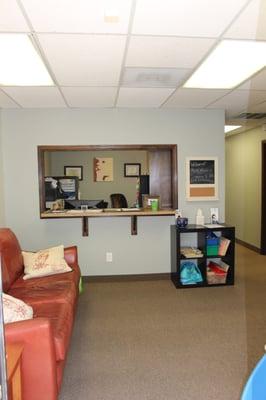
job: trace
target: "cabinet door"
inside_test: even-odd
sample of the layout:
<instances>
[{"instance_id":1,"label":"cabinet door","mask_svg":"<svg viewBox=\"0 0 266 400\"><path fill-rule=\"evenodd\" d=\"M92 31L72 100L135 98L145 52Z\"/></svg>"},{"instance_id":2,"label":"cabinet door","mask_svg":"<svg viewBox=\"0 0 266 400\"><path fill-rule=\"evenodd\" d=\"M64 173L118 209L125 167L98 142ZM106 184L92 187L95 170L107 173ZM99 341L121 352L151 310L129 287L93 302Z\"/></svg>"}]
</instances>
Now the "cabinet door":
<instances>
[{"instance_id":1,"label":"cabinet door","mask_svg":"<svg viewBox=\"0 0 266 400\"><path fill-rule=\"evenodd\" d=\"M156 195L160 196L160 204L161 208L173 208L173 202L171 170L172 166L171 153L169 150L162 150L156 151L149 151L149 158L150 180L150 195Z\"/></svg>"}]
</instances>

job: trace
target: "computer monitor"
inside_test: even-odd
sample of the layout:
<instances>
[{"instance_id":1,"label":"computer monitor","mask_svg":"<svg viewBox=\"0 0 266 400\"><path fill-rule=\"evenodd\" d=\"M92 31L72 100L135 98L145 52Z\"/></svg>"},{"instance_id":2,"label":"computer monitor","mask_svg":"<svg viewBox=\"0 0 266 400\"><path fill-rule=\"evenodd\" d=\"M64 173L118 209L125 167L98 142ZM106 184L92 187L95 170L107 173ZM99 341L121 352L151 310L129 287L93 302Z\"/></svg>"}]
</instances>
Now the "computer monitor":
<instances>
[{"instance_id":1,"label":"computer monitor","mask_svg":"<svg viewBox=\"0 0 266 400\"><path fill-rule=\"evenodd\" d=\"M65 209L79 209L84 205L88 207L88 209L95 208L104 208L104 200L70 200L66 199L65 202Z\"/></svg>"},{"instance_id":2,"label":"computer monitor","mask_svg":"<svg viewBox=\"0 0 266 400\"><path fill-rule=\"evenodd\" d=\"M46 209L49 209L54 202L59 199L65 199L74 200L78 198L78 188L79 186L78 177L62 176L49 176L45 178L45 197Z\"/></svg>"}]
</instances>

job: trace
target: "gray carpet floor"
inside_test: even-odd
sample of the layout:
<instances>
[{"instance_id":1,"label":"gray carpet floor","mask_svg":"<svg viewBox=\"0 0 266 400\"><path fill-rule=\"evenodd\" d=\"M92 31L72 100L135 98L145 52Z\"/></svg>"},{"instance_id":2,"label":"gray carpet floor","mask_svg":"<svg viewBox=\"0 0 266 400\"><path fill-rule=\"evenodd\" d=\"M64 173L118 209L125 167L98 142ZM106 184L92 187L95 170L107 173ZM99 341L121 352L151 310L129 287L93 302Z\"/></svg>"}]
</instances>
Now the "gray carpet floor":
<instances>
[{"instance_id":1,"label":"gray carpet floor","mask_svg":"<svg viewBox=\"0 0 266 400\"><path fill-rule=\"evenodd\" d=\"M236 266L236 285L231 287L216 287L176 290L171 281L94 282L85 284L85 289L80 298L71 345L65 370L60 400L229 400L238 400L248 373L262 355L266 337L266 258L237 245Z\"/></svg>"}]
</instances>

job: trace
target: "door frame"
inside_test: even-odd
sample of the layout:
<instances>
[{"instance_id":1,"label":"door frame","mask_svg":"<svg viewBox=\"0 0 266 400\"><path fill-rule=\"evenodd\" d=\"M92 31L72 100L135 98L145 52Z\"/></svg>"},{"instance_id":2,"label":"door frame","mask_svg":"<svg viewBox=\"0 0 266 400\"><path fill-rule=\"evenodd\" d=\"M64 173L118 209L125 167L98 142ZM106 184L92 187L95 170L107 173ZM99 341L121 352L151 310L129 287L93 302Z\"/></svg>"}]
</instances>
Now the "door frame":
<instances>
[{"instance_id":1,"label":"door frame","mask_svg":"<svg viewBox=\"0 0 266 400\"><path fill-rule=\"evenodd\" d=\"M266 255L266 140L263 140L262 143L261 172L262 181L261 182L261 240L260 253L264 255Z\"/></svg>"}]
</instances>

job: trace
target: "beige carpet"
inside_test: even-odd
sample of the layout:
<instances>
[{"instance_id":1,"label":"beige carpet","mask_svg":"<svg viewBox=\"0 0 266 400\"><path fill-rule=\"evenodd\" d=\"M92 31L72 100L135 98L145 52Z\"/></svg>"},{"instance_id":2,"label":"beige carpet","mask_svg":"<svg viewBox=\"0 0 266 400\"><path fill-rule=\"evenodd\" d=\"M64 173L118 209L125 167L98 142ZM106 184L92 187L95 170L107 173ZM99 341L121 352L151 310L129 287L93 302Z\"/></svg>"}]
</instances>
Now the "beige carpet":
<instances>
[{"instance_id":1,"label":"beige carpet","mask_svg":"<svg viewBox=\"0 0 266 400\"><path fill-rule=\"evenodd\" d=\"M266 340L266 258L237 245L237 272L235 287L216 287L176 290L170 281L101 282L85 284L85 291L81 296L71 346L65 371L60 400L218 400L238 400L247 375L247 367L251 368L263 352L263 346Z\"/></svg>"}]
</instances>

